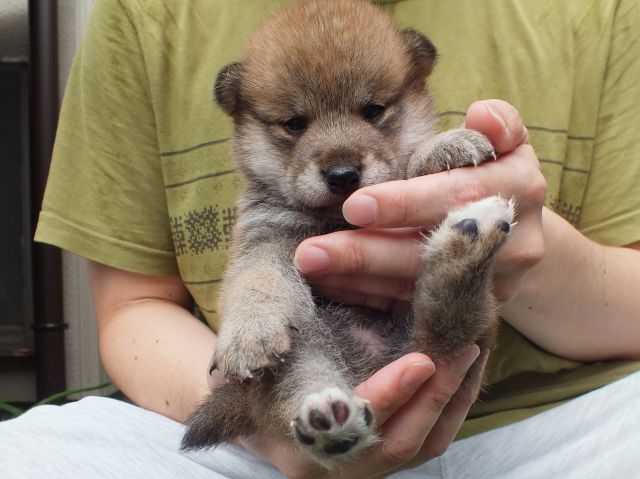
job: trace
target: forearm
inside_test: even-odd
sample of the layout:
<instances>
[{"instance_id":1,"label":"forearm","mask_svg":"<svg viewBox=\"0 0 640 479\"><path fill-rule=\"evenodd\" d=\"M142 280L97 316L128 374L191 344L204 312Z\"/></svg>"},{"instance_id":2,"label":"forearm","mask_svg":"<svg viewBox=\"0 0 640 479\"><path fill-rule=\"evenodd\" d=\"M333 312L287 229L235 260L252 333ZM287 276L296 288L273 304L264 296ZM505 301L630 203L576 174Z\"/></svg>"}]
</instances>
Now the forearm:
<instances>
[{"instance_id":1,"label":"forearm","mask_svg":"<svg viewBox=\"0 0 640 479\"><path fill-rule=\"evenodd\" d=\"M125 395L138 405L182 422L194 411L197 404L208 392L206 369L215 343L215 334L185 309L173 303L162 300L151 299L122 304L102 325L100 331L100 346L102 361L110 377Z\"/></svg>"},{"instance_id":2,"label":"forearm","mask_svg":"<svg viewBox=\"0 0 640 479\"><path fill-rule=\"evenodd\" d=\"M575 360L590 361L623 358L640 358L640 297L637 290L637 279L640 272L640 252L629 248L606 247L590 241L559 216L545 208L543 215L543 224L546 252L542 261L528 272L522 280L517 297L502 306L501 315L512 325L535 343L555 354Z\"/></svg>"}]
</instances>

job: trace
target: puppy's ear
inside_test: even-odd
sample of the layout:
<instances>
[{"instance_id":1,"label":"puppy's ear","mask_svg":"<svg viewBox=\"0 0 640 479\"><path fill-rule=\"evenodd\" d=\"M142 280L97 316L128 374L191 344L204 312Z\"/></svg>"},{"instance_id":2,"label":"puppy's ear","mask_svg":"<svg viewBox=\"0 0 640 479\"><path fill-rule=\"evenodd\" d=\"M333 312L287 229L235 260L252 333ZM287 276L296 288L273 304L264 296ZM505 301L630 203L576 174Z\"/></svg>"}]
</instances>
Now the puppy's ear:
<instances>
[{"instance_id":1,"label":"puppy's ear","mask_svg":"<svg viewBox=\"0 0 640 479\"><path fill-rule=\"evenodd\" d=\"M415 80L424 81L433 69L437 60L437 50L433 43L424 35L412 29L408 29L401 32L404 36L408 49L413 61L413 75Z\"/></svg>"},{"instance_id":2,"label":"puppy's ear","mask_svg":"<svg viewBox=\"0 0 640 479\"><path fill-rule=\"evenodd\" d=\"M238 112L240 101L240 89L242 73L242 63L231 63L223 68L218 75L214 85L214 96L217 102L229 116L233 116Z\"/></svg>"}]
</instances>

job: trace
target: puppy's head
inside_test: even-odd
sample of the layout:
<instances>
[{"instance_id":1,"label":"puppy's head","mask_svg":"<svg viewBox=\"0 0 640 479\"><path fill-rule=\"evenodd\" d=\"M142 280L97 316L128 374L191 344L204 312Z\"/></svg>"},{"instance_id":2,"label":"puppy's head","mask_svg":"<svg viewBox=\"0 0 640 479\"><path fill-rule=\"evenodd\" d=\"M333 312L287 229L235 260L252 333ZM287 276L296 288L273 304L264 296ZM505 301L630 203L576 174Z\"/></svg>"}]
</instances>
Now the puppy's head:
<instances>
[{"instance_id":1,"label":"puppy's head","mask_svg":"<svg viewBox=\"0 0 640 479\"><path fill-rule=\"evenodd\" d=\"M408 158L420 142L434 132L430 98L425 91L424 82L435 64L436 50L428 39L415 31L399 31L388 16L377 8L362 0L306 0L284 9L270 19L250 38L243 62L227 66L219 75L215 85L215 96L222 108L233 117L236 126L235 147L236 159L244 173L287 199L293 206L321 214L336 213L347 196L360 187L404 177Z\"/></svg>"}]
</instances>

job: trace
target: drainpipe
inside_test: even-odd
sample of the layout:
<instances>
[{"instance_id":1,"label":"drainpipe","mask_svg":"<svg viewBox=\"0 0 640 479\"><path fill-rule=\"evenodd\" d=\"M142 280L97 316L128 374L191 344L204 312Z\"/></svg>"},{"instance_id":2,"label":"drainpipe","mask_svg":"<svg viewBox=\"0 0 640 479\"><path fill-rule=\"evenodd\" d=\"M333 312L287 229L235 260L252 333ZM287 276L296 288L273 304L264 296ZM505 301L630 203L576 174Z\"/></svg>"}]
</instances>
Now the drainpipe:
<instances>
[{"instance_id":1,"label":"drainpipe","mask_svg":"<svg viewBox=\"0 0 640 479\"><path fill-rule=\"evenodd\" d=\"M57 0L29 0L30 42L30 73L31 113L30 117L31 151L31 210L32 225L36 226L48 175L59 110L58 97L57 4ZM39 399L64 390L66 386L64 336L65 325L63 316L62 295L62 263L60 250L52 246L37 243L32 248L33 276L34 322L33 320L37 395Z\"/></svg>"}]
</instances>

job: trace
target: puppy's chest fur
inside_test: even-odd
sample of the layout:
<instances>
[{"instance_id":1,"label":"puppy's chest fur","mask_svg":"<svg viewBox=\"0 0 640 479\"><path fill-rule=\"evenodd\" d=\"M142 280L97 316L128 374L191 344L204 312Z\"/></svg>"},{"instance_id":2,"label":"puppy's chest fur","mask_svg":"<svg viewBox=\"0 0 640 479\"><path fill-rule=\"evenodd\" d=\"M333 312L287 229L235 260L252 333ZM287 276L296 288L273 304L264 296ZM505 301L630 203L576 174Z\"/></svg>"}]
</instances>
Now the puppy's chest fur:
<instances>
[{"instance_id":1,"label":"puppy's chest fur","mask_svg":"<svg viewBox=\"0 0 640 479\"><path fill-rule=\"evenodd\" d=\"M397 306L393 312L385 312L364 307L351 306L314 296L314 303L320 321L312 332L307 324L295 333L307 335L310 344L315 335L330 335L338 350L344 357L345 363L358 363L358 368L348 368L359 371L358 377L365 377L378 368L396 358L400 352L406 350L408 328L406 319L410 312L407 304ZM278 200L269 200L262 189L257 189L252 186L241 200L234 247L243 250L260 247L269 242L281 242L284 253L288 249L287 260L292 262L296 247L305 239L334 232L355 229L351 224L337 218L324 218L290 208ZM266 280L255 278L258 285L246 284L246 288L259 289L259 284Z\"/></svg>"},{"instance_id":2,"label":"puppy's chest fur","mask_svg":"<svg viewBox=\"0 0 640 479\"><path fill-rule=\"evenodd\" d=\"M224 68L215 85L216 100L235 121L234 157L247 182L219 305L222 322L210 369L219 369L229 382L213 392L190 419L182 447L189 449L208 447L260 432L293 441L303 453L329 469L350 460L378 440L376 420L367 402L353 393L353 388L387 363L408 352L417 351L430 355L436 362L447 361L474 342L487 350L494 341L496 318L489 273L492 259L507 237L514 215L514 203L494 196L452 211L422 244L422 269L416 279L413 301L398 304L389 312L345 305L317 297L293 265L294 250L305 238L351 228L341 216L341 205L355 190L382 182L442 172L497 158L489 141L479 133L461 129L435 134L431 99L424 85L437 59L434 45L420 32L398 30L388 16L367 2L356 0L305 0L286 8L269 19L250 39L243 61ZM471 369L465 382L468 396L475 395L481 368Z\"/></svg>"}]
</instances>

